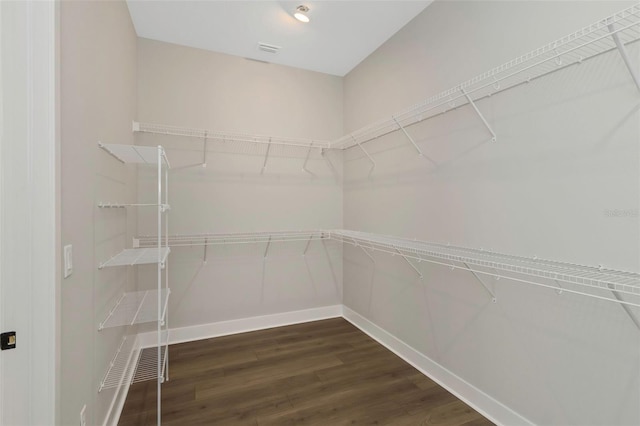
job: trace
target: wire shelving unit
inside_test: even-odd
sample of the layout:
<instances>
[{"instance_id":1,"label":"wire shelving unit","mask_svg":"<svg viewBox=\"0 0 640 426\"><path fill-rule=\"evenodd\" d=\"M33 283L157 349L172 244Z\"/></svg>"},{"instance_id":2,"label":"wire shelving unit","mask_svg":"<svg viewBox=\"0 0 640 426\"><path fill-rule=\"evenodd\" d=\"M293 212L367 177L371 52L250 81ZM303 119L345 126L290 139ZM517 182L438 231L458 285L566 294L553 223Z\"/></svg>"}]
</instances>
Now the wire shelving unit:
<instances>
[{"instance_id":1,"label":"wire shelving unit","mask_svg":"<svg viewBox=\"0 0 640 426\"><path fill-rule=\"evenodd\" d=\"M523 55L435 95L417 104L398 112L390 117L373 123L331 142L330 147L336 149L348 149L362 144L399 130L403 131L421 154L421 151L406 131L407 127L464 105L470 104L475 110L491 135L493 141L498 138L475 104L476 101L516 86L524 84L567 67L579 64L589 59L617 49L623 58L636 85L640 90L640 79L637 66L630 62L625 46L640 40L640 4L637 4Z\"/></svg>"},{"instance_id":2,"label":"wire shelving unit","mask_svg":"<svg viewBox=\"0 0 640 426\"><path fill-rule=\"evenodd\" d=\"M99 265L99 269L102 269L106 267L123 266L128 266L159 263L163 268L170 251L169 247L155 247L151 248L139 248L125 249L105 262Z\"/></svg>"},{"instance_id":3,"label":"wire shelving unit","mask_svg":"<svg viewBox=\"0 0 640 426\"><path fill-rule=\"evenodd\" d=\"M161 425L161 385L168 377L168 299L170 292L168 285L168 268L167 259L170 252L167 239L169 202L168 195L168 173L170 165L163 147L105 144L99 142L98 146L120 162L130 164L148 165L157 168L157 202L153 204L136 204L98 203L99 208L153 207L157 208L157 234L153 242L147 247L125 249L105 262L101 263L98 268L152 264L157 264L157 284L155 290L124 293L117 301L103 322L99 324L99 330L110 327L122 326L153 322L157 323L157 344L154 348L141 351L136 364L132 382L143 380L135 378L153 379L157 380L157 425ZM104 378L101 382L99 391L106 387L123 385L124 373L129 374L126 366L130 365L123 349L124 340L114 357ZM155 352L155 361L149 356L148 351Z\"/></svg>"},{"instance_id":4,"label":"wire shelving unit","mask_svg":"<svg viewBox=\"0 0 640 426\"><path fill-rule=\"evenodd\" d=\"M163 288L158 296L158 290L152 290L123 293L120 297L103 322L99 326L99 330L107 328L146 323L158 321L159 317L164 322L166 315L170 290ZM161 313L158 313L157 298L159 297L163 300Z\"/></svg>"}]
</instances>

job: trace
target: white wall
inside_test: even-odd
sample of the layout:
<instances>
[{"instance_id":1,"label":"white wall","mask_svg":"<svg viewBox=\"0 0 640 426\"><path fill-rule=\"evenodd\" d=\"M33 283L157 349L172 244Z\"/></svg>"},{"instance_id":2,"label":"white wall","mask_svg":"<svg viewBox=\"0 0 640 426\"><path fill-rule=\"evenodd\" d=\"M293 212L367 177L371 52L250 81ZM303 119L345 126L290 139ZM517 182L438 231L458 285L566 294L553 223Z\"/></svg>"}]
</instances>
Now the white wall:
<instances>
[{"instance_id":1,"label":"white wall","mask_svg":"<svg viewBox=\"0 0 640 426\"><path fill-rule=\"evenodd\" d=\"M499 138L496 143L489 142L489 134L469 106L408 128L424 152L439 163L436 168L420 157L400 132L367 144L378 164L369 178L369 161L355 148L344 153L344 228L494 250L506 253L638 271L640 230L637 217L607 217L606 210L638 211L640 192L638 138L640 96L620 56L614 52L477 102ZM376 267L357 249L345 247L343 303L536 424L638 424L640 420L640 333L619 305L502 280L487 280L499 299L495 305L471 274L423 263L418 264L425 276L424 282L399 258L376 253ZM351 131L393 113L628 6L633 2L449 2L435 2L344 78L345 131ZM638 43L628 48L634 64L640 63Z\"/></svg>"},{"instance_id":2,"label":"white wall","mask_svg":"<svg viewBox=\"0 0 640 426\"><path fill-rule=\"evenodd\" d=\"M103 422L114 396L114 389L98 392L98 386L123 336L136 330L117 328L97 332L99 325L122 292L135 286L135 276L131 268L96 269L99 264L130 244L136 220L135 213L117 209L102 210L97 208L98 202L133 202L136 198L135 170L120 163L97 147L98 140L107 143L132 144L131 120L135 118L136 104L136 37L125 2L60 2L60 34L61 64L60 69L62 225L62 245L73 244L74 275L62 281L61 300L61 424L78 425L80 409L87 403L87 424L95 425Z\"/></svg>"},{"instance_id":3,"label":"white wall","mask_svg":"<svg viewBox=\"0 0 640 426\"><path fill-rule=\"evenodd\" d=\"M138 45L138 121L214 130L288 137L332 139L342 134L342 79L338 77L139 38ZM325 159L316 148L312 152L307 167L314 175L302 171L307 149L274 147L270 148L266 171L262 172L267 147L250 144L208 143L208 167L180 168L202 161L203 140L140 134L135 137L139 144L164 145L173 168L170 174L170 234L180 234L325 229L342 227L341 156L331 153ZM306 257L302 256L306 242L272 244L265 260L266 243L208 248L207 263L203 263L203 248L174 248L170 256L170 327L174 328L338 304L341 300L342 276L340 247L334 244L312 243ZM153 173L140 172L139 199L144 202L153 200ZM139 234L155 234L155 218L146 213L139 216ZM141 268L140 286L152 281L150 268Z\"/></svg>"}]
</instances>

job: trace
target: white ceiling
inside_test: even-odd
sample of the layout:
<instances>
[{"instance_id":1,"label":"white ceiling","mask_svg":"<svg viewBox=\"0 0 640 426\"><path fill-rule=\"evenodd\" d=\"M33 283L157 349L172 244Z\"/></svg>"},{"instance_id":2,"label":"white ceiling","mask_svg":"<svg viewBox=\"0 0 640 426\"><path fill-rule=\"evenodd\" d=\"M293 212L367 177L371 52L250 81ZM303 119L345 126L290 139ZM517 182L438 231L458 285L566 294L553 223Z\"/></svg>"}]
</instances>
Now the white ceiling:
<instances>
[{"instance_id":1,"label":"white ceiling","mask_svg":"<svg viewBox=\"0 0 640 426\"><path fill-rule=\"evenodd\" d=\"M341 76L347 73L430 4L432 0L352 1L345 0L249 1L195 1L183 0L161 1L128 0L128 6L138 36L151 39L224 53ZM300 4L308 5L310 22L305 24L298 21L292 16L295 9ZM280 46L280 51L276 55L260 51L256 45L260 42Z\"/></svg>"}]
</instances>

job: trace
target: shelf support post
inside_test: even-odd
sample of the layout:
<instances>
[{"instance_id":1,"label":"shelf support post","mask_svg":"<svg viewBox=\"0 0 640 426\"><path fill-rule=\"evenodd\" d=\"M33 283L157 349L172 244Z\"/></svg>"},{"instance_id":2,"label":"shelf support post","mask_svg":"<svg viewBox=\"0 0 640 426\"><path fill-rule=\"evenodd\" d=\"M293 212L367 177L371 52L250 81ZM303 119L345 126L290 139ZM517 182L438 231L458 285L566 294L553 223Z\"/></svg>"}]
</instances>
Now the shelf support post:
<instances>
[{"instance_id":1,"label":"shelf support post","mask_svg":"<svg viewBox=\"0 0 640 426\"><path fill-rule=\"evenodd\" d=\"M351 137L353 140L360 148L368 158L370 161L372 165L372 166L369 173L373 172L376 166L376 163L366 150L364 148L356 139L352 134Z\"/></svg>"},{"instance_id":2,"label":"shelf support post","mask_svg":"<svg viewBox=\"0 0 640 426\"><path fill-rule=\"evenodd\" d=\"M621 307L629 317L636 327L640 330L640 322L636 316L633 313L627 304L623 303L619 303ZM612 293L615 299L619 301L620 302L624 302L618 291L616 291L614 286L612 284L608 284L608 286Z\"/></svg>"},{"instance_id":3,"label":"shelf support post","mask_svg":"<svg viewBox=\"0 0 640 426\"><path fill-rule=\"evenodd\" d=\"M496 134L494 132L489 124L478 108L475 103L472 99L462 87L460 87L460 89L461 93L465 96L469 103L473 108L480 118L487 129L490 133L492 137L492 142L496 142L497 138Z\"/></svg>"},{"instance_id":4,"label":"shelf support post","mask_svg":"<svg viewBox=\"0 0 640 426\"><path fill-rule=\"evenodd\" d=\"M492 298L492 302L496 304L497 300L494 294L484 282L477 274L474 270L472 270L466 262L461 262L464 264L468 271L472 273L474 277L478 280Z\"/></svg>"},{"instance_id":5,"label":"shelf support post","mask_svg":"<svg viewBox=\"0 0 640 426\"><path fill-rule=\"evenodd\" d=\"M611 24L608 24L608 28L620 54L622 57L639 91L640 89L640 77L638 74L637 69L632 66L631 61L627 53L626 49L624 45L619 38L619 37L612 22Z\"/></svg>"},{"instance_id":6,"label":"shelf support post","mask_svg":"<svg viewBox=\"0 0 640 426\"><path fill-rule=\"evenodd\" d=\"M395 251L405 260L418 275L421 280L423 279L423 275L417 267L409 260L407 256L403 253L396 247L394 247Z\"/></svg>"},{"instance_id":7,"label":"shelf support post","mask_svg":"<svg viewBox=\"0 0 640 426\"><path fill-rule=\"evenodd\" d=\"M394 121L399 128L404 134L414 147L418 153L420 157L427 159L430 162L435 165L437 165L438 164L429 157L425 155L424 155L422 151L408 132L398 121L395 117L396 116L392 116L393 121Z\"/></svg>"}]
</instances>

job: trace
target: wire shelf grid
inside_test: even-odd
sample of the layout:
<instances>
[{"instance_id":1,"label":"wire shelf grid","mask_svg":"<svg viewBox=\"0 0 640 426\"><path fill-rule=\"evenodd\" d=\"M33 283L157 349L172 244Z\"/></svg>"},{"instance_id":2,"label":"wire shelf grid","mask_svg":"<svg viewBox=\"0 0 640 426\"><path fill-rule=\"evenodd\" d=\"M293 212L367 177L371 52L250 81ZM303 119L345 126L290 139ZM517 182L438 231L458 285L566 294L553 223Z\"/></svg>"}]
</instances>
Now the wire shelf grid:
<instances>
[{"instance_id":1,"label":"wire shelf grid","mask_svg":"<svg viewBox=\"0 0 640 426\"><path fill-rule=\"evenodd\" d=\"M574 285L577 289L563 288L565 291L640 307L640 274L632 272L619 271L568 263L496 253L488 251L398 238L354 231L339 230L331 232L331 239L354 245L358 245L365 249L380 251L394 255L399 254L418 261L425 261L459 269L472 270L478 273L499 277L504 277L514 280L556 289L551 283L547 284L544 280L553 280ZM610 291L629 296L629 300L620 300L613 294L609 296ZM503 273L511 273L528 278L508 276Z\"/></svg>"},{"instance_id":2,"label":"wire shelf grid","mask_svg":"<svg viewBox=\"0 0 640 426\"><path fill-rule=\"evenodd\" d=\"M286 231L264 232L242 233L218 233L182 235L174 235L168 237L168 243L170 247L179 247L208 245L241 244L279 242L303 241L329 239L329 233L324 231L316 230L311 231ZM142 236L135 239L134 244L140 247L152 247L157 240L157 236Z\"/></svg>"},{"instance_id":3,"label":"wire shelf grid","mask_svg":"<svg viewBox=\"0 0 640 426\"><path fill-rule=\"evenodd\" d=\"M106 267L141 265L142 264L152 264L156 263L165 264L167 256L170 252L170 247L163 247L159 248L157 247L125 249L121 252L99 266L99 270Z\"/></svg>"},{"instance_id":4,"label":"wire shelf grid","mask_svg":"<svg viewBox=\"0 0 640 426\"><path fill-rule=\"evenodd\" d=\"M138 164L157 165L159 152L164 163L168 168L170 165L163 147L140 146L117 144L104 144L99 141L98 146L123 163Z\"/></svg>"},{"instance_id":5,"label":"wire shelf grid","mask_svg":"<svg viewBox=\"0 0 640 426\"><path fill-rule=\"evenodd\" d=\"M103 390L121 386L125 384L127 380L132 377L133 369L135 368L135 364L131 359L131 353L128 353L125 346L128 341L126 335L122 340L113 358L110 363L107 371L100 382L98 392Z\"/></svg>"},{"instance_id":6,"label":"wire shelf grid","mask_svg":"<svg viewBox=\"0 0 640 426\"><path fill-rule=\"evenodd\" d=\"M208 131L208 130L149 123L133 122L133 130L139 132L206 139L211 141L249 143L263 145L278 145L322 149L329 148L329 142L322 140L315 140L303 138L295 138L268 136L236 132Z\"/></svg>"},{"instance_id":7,"label":"wire shelf grid","mask_svg":"<svg viewBox=\"0 0 640 426\"><path fill-rule=\"evenodd\" d=\"M158 312L158 290L141 291L125 293L120 297L103 322L99 326L99 330L107 328L138 324L159 321L164 322L166 315L170 290L164 288L160 290L162 310L160 314Z\"/></svg>"},{"instance_id":8,"label":"wire shelf grid","mask_svg":"<svg viewBox=\"0 0 640 426\"><path fill-rule=\"evenodd\" d=\"M467 95L477 100L521 84L616 49L616 43L613 36L617 36L623 45L640 40L640 4L637 4L519 57L472 78L393 115L389 118L373 123L331 142L331 148L348 149L417 123L469 103Z\"/></svg>"},{"instance_id":9,"label":"wire shelf grid","mask_svg":"<svg viewBox=\"0 0 640 426\"><path fill-rule=\"evenodd\" d=\"M132 378L132 383L137 383L145 381L154 380L158 379L158 347L150 347L148 348L143 348L140 352L133 377ZM162 372L166 371L167 359L167 345L162 345L160 348L162 366L161 369ZM160 382L164 382L164 377L160 377Z\"/></svg>"}]
</instances>

